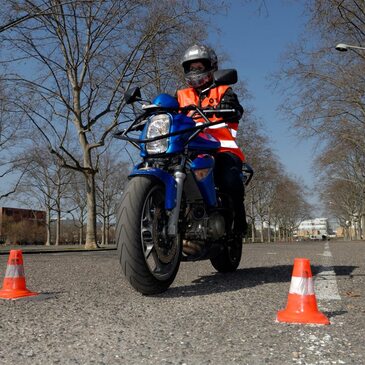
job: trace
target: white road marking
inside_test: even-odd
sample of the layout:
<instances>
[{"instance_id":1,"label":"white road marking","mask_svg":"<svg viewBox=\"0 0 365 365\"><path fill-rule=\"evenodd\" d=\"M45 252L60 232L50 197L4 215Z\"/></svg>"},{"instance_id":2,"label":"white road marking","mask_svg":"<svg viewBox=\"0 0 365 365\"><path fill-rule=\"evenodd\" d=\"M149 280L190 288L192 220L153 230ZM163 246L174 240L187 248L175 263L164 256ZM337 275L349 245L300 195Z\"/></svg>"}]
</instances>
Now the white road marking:
<instances>
[{"instance_id":1,"label":"white road marking","mask_svg":"<svg viewBox=\"0 0 365 365\"><path fill-rule=\"evenodd\" d=\"M315 333L311 331L311 326L300 328L299 334L302 344L299 351L293 352L293 364L298 365L326 365L343 364L347 363L343 359L331 358L329 350L335 343L335 339L328 333L327 326L323 326L323 333ZM328 301L327 303L323 302L319 306L319 310L324 311L323 304L327 306L331 306L329 301L336 300L341 300L338 290L335 271L333 265L334 264L332 254L330 250L328 242L326 242L322 256L322 270L314 278L314 289L316 297L319 300ZM332 326L334 324L330 318ZM308 359L314 359L311 361Z\"/></svg>"},{"instance_id":2,"label":"white road marking","mask_svg":"<svg viewBox=\"0 0 365 365\"><path fill-rule=\"evenodd\" d=\"M315 283L315 290L316 298L320 300L341 300L341 296L339 294L336 277L333 266L333 259L330 250L328 242L326 242L323 254L323 265L325 269L317 274L314 281Z\"/></svg>"}]
</instances>

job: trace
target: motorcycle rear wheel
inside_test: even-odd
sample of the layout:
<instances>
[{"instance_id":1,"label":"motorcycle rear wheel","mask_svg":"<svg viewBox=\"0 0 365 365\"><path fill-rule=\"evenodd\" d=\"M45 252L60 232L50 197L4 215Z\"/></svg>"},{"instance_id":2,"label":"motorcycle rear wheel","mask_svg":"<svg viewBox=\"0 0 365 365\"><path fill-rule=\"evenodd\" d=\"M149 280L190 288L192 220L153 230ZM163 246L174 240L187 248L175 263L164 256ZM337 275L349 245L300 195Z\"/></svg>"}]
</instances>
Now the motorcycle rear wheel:
<instances>
[{"instance_id":1,"label":"motorcycle rear wheel","mask_svg":"<svg viewBox=\"0 0 365 365\"><path fill-rule=\"evenodd\" d=\"M125 190L117 215L116 236L120 263L124 274L134 289L146 295L156 294L166 291L174 280L180 265L182 247L180 237L170 238L167 234L167 228L168 220L165 208L165 187L156 179L144 176L137 176L132 179Z\"/></svg>"},{"instance_id":2,"label":"motorcycle rear wheel","mask_svg":"<svg viewBox=\"0 0 365 365\"><path fill-rule=\"evenodd\" d=\"M239 266L242 254L242 237L236 237L232 238L230 242L227 242L222 252L217 256L210 259L213 266L218 272L225 273L232 272L236 270Z\"/></svg>"}]
</instances>

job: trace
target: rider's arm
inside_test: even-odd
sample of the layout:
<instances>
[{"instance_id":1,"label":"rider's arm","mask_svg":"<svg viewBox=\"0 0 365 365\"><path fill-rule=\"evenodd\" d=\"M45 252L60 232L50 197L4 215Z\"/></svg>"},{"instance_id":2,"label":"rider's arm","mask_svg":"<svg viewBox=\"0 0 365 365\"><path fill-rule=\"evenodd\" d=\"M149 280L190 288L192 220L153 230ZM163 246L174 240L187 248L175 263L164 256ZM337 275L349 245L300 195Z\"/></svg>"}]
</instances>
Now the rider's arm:
<instances>
[{"instance_id":1,"label":"rider's arm","mask_svg":"<svg viewBox=\"0 0 365 365\"><path fill-rule=\"evenodd\" d=\"M234 113L230 113L224 116L234 120L231 121L236 121L238 124L239 118L240 120L242 116L244 111L238 100L238 98L231 88L229 88L225 93L222 98L220 103L217 107L217 109L234 109L237 111Z\"/></svg>"}]
</instances>

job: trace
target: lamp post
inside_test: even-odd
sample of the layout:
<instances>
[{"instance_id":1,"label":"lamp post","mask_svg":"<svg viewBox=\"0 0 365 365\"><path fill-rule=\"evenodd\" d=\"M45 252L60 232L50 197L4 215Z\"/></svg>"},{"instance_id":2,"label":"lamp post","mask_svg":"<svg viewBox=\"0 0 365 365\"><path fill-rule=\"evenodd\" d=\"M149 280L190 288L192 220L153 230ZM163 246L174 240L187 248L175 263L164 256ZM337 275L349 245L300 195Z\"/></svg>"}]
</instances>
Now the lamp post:
<instances>
[{"instance_id":1,"label":"lamp post","mask_svg":"<svg viewBox=\"0 0 365 365\"><path fill-rule=\"evenodd\" d=\"M337 51L342 52L346 52L350 49L351 49L359 56L364 59L365 59L365 57L357 51L365 51L365 47L358 46L354 46L349 44L343 43L338 43L335 48ZM355 231L356 229L356 224L358 228L358 234L362 240L363 239L364 239L363 233L365 226L365 214L362 214L360 218L359 216L355 222ZM349 224L348 226L346 221L347 229L351 230L352 225L350 221L349 222L348 220ZM351 231L350 230L351 237L352 235Z\"/></svg>"},{"instance_id":2,"label":"lamp post","mask_svg":"<svg viewBox=\"0 0 365 365\"><path fill-rule=\"evenodd\" d=\"M335 46L336 51L345 52L349 50L350 49L354 50L354 52L358 54L361 58L365 58L363 55L356 52L357 50L364 51L365 49L365 47L359 46L349 45L344 43L340 43ZM361 217L358 218L357 222L359 222L359 234L361 239L364 239L364 235L363 234L365 226L365 214L362 214Z\"/></svg>"},{"instance_id":3,"label":"lamp post","mask_svg":"<svg viewBox=\"0 0 365 365\"><path fill-rule=\"evenodd\" d=\"M361 50L365 50L365 47L350 45L344 43L340 43L335 46L335 49L341 52L345 52L349 50L350 49Z\"/></svg>"}]
</instances>

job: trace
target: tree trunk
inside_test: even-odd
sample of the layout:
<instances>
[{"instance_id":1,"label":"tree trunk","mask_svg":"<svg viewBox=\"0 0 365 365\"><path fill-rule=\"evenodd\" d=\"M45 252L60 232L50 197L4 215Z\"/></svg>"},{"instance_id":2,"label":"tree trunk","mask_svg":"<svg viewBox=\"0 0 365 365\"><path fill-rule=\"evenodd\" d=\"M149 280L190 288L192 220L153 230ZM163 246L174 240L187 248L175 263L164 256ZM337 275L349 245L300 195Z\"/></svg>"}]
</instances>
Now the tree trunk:
<instances>
[{"instance_id":1,"label":"tree trunk","mask_svg":"<svg viewBox=\"0 0 365 365\"><path fill-rule=\"evenodd\" d=\"M57 173L57 191L56 200L57 214L56 229L56 233L55 244L57 247L60 243L61 227L61 183L60 172L60 168L58 168Z\"/></svg>"},{"instance_id":2,"label":"tree trunk","mask_svg":"<svg viewBox=\"0 0 365 365\"><path fill-rule=\"evenodd\" d=\"M56 234L55 245L58 246L60 242L61 223L61 213L59 207L57 211L56 229Z\"/></svg>"},{"instance_id":3,"label":"tree trunk","mask_svg":"<svg viewBox=\"0 0 365 365\"><path fill-rule=\"evenodd\" d=\"M359 240L361 239L361 219L359 219L358 221L357 219L356 226L356 239Z\"/></svg>"},{"instance_id":4,"label":"tree trunk","mask_svg":"<svg viewBox=\"0 0 365 365\"><path fill-rule=\"evenodd\" d=\"M252 237L251 235L252 241L253 244L255 241L255 223L254 212L254 208L253 199L251 202L251 217L252 217L251 221Z\"/></svg>"},{"instance_id":5,"label":"tree trunk","mask_svg":"<svg viewBox=\"0 0 365 365\"><path fill-rule=\"evenodd\" d=\"M264 242L264 223L262 219L261 220L260 224L261 226L261 232L260 234L261 238L261 242Z\"/></svg>"},{"instance_id":6,"label":"tree trunk","mask_svg":"<svg viewBox=\"0 0 365 365\"><path fill-rule=\"evenodd\" d=\"M50 208L47 208L46 213L46 241L45 245L48 246L52 245L51 244L51 215Z\"/></svg>"},{"instance_id":7,"label":"tree trunk","mask_svg":"<svg viewBox=\"0 0 365 365\"><path fill-rule=\"evenodd\" d=\"M278 241L277 240L277 225L278 224L274 223L274 242Z\"/></svg>"},{"instance_id":8,"label":"tree trunk","mask_svg":"<svg viewBox=\"0 0 365 365\"><path fill-rule=\"evenodd\" d=\"M85 249L93 248L97 248L96 235L96 205L95 182L95 177L94 173L90 172L85 172L86 183L87 205L87 219L86 236Z\"/></svg>"},{"instance_id":9,"label":"tree trunk","mask_svg":"<svg viewBox=\"0 0 365 365\"><path fill-rule=\"evenodd\" d=\"M83 223L84 222L80 222L79 235L79 244L82 245L83 245L84 237L83 230L84 232Z\"/></svg>"},{"instance_id":10,"label":"tree trunk","mask_svg":"<svg viewBox=\"0 0 365 365\"><path fill-rule=\"evenodd\" d=\"M349 232L349 228L346 226L345 225L344 232L345 240L349 240L350 238Z\"/></svg>"},{"instance_id":11,"label":"tree trunk","mask_svg":"<svg viewBox=\"0 0 365 365\"><path fill-rule=\"evenodd\" d=\"M106 245L109 245L110 239L110 218L108 215L107 220L107 224L106 239Z\"/></svg>"},{"instance_id":12,"label":"tree trunk","mask_svg":"<svg viewBox=\"0 0 365 365\"><path fill-rule=\"evenodd\" d=\"M348 229L348 236L350 241L354 240L353 239L353 233L352 222L350 226Z\"/></svg>"},{"instance_id":13,"label":"tree trunk","mask_svg":"<svg viewBox=\"0 0 365 365\"><path fill-rule=\"evenodd\" d=\"M103 246L106 245L106 237L107 227L106 218L107 217L103 216L102 221L102 232L101 243Z\"/></svg>"},{"instance_id":14,"label":"tree trunk","mask_svg":"<svg viewBox=\"0 0 365 365\"><path fill-rule=\"evenodd\" d=\"M268 210L268 222L267 237L267 242L270 243L271 241L271 223L270 208Z\"/></svg>"}]
</instances>

